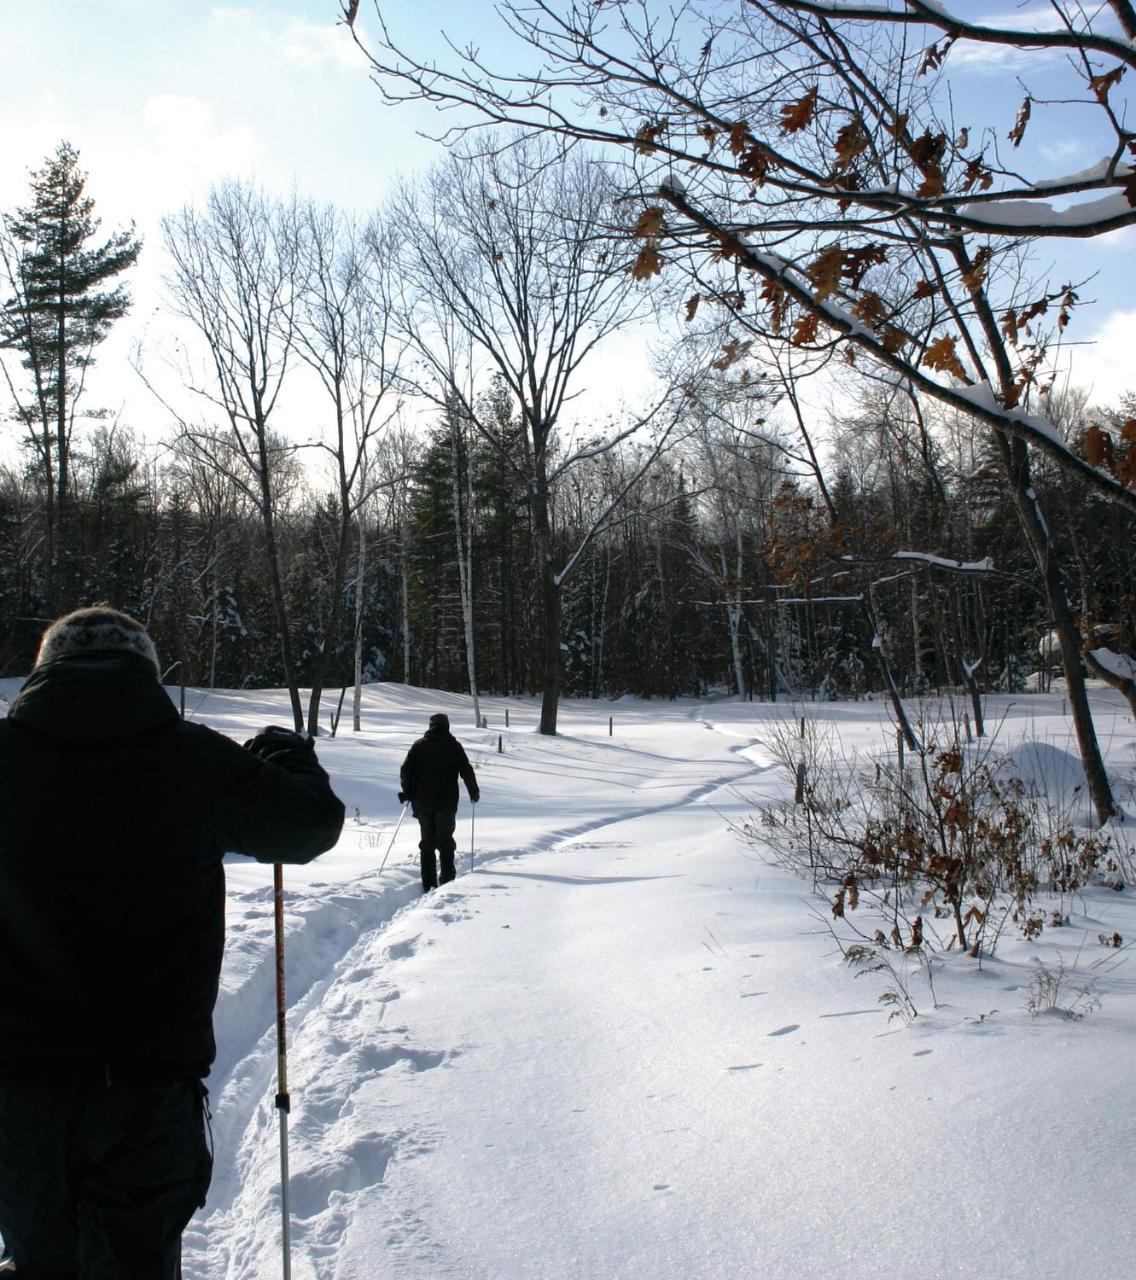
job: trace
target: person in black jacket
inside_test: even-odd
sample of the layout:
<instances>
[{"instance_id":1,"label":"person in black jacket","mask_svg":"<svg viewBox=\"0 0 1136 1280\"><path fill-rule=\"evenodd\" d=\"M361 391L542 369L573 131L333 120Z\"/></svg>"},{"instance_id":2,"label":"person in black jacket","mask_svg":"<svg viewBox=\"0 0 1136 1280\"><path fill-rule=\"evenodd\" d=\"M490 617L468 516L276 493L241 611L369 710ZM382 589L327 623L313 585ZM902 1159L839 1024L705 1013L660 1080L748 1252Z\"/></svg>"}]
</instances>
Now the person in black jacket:
<instances>
[{"instance_id":1,"label":"person in black jacket","mask_svg":"<svg viewBox=\"0 0 1136 1280\"><path fill-rule=\"evenodd\" d=\"M420 857L423 892L435 888L440 882L435 852L439 854L441 867L440 884L455 879L455 845L454 834L459 797L458 784L459 774L465 785L471 802L476 804L480 797L476 776L463 747L451 734L448 717L441 712L430 716L427 733L412 745L401 767L399 800L409 802L420 827Z\"/></svg>"},{"instance_id":2,"label":"person in black jacket","mask_svg":"<svg viewBox=\"0 0 1136 1280\"><path fill-rule=\"evenodd\" d=\"M100 607L73 612L54 623L43 637L35 668L0 725L0 1231L17 1274L33 1280L173 1280L179 1269L180 1234L207 1192L212 1160L205 1134L203 1081L216 1054L212 1023L222 961L225 895L222 858L228 850L266 862L306 863L337 842L345 813L307 739L285 730L267 729L244 748L206 726L181 720L160 682L156 652L147 632L129 616Z\"/></svg>"}]
</instances>

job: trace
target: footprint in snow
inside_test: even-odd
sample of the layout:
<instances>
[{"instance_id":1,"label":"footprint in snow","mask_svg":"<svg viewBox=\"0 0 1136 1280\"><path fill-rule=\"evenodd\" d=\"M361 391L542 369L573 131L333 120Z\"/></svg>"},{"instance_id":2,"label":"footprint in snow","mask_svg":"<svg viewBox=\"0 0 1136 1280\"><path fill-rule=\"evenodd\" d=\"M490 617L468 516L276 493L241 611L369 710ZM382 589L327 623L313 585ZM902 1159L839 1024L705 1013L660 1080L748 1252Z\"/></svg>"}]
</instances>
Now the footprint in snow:
<instances>
[{"instance_id":1,"label":"footprint in snow","mask_svg":"<svg viewBox=\"0 0 1136 1280\"><path fill-rule=\"evenodd\" d=\"M293 1212L298 1219L309 1219L328 1209L333 1192L350 1193L382 1182L395 1149L389 1141L378 1135L365 1135L338 1153L330 1164L294 1171L290 1178L290 1192Z\"/></svg>"},{"instance_id":2,"label":"footprint in snow","mask_svg":"<svg viewBox=\"0 0 1136 1280\"><path fill-rule=\"evenodd\" d=\"M754 1070L761 1067L763 1064L759 1062L746 1064L734 1065L726 1067L728 1072L744 1072Z\"/></svg>"},{"instance_id":3,"label":"footprint in snow","mask_svg":"<svg viewBox=\"0 0 1136 1280\"><path fill-rule=\"evenodd\" d=\"M416 1072L440 1066L447 1056L444 1052L416 1050L400 1044L386 1048L375 1046L366 1046L358 1050L358 1060L361 1067L370 1072L379 1073L404 1064L412 1071Z\"/></svg>"},{"instance_id":4,"label":"footprint in snow","mask_svg":"<svg viewBox=\"0 0 1136 1280\"><path fill-rule=\"evenodd\" d=\"M789 1024L768 1033L769 1037L776 1037L790 1034L800 1029L800 1024Z\"/></svg>"}]
</instances>

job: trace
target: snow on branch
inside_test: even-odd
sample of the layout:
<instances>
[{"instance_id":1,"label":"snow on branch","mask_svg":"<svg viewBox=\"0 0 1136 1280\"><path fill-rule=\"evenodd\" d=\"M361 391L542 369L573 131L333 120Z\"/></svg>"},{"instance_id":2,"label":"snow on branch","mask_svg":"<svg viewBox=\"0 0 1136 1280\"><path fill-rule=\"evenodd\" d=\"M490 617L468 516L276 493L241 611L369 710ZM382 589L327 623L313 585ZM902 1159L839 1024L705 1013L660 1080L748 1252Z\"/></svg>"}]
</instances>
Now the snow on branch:
<instances>
[{"instance_id":1,"label":"snow on branch","mask_svg":"<svg viewBox=\"0 0 1136 1280\"><path fill-rule=\"evenodd\" d=\"M689 199L670 186L659 188L657 196L721 243L728 242L730 255L739 266L757 274L841 336L868 353L874 361L900 374L909 384L942 403L963 412L990 427L1037 447L1098 491L1131 511L1136 511L1136 491L1128 488L1102 469L1092 465L1068 448L1054 424L1044 417L1001 405L989 384L967 387L956 381L942 381L932 376L926 363L919 363L884 341L880 334L842 305L820 297L812 282L791 262L774 253L758 251L696 206Z\"/></svg>"},{"instance_id":2,"label":"snow on branch","mask_svg":"<svg viewBox=\"0 0 1136 1280\"><path fill-rule=\"evenodd\" d=\"M896 551L891 558L895 560L905 560L924 564L928 566L954 572L982 574L996 572L993 562L989 557L977 562L963 562L946 559L929 553L910 551Z\"/></svg>"},{"instance_id":3,"label":"snow on branch","mask_svg":"<svg viewBox=\"0 0 1136 1280\"><path fill-rule=\"evenodd\" d=\"M1136 32L1128 32L1129 38L1111 36L1087 29L1076 29L1064 19L1062 7L1055 4L1056 16L1047 10L1047 17L1061 24L1048 29L1034 29L968 21L950 12L935 0L904 0L903 6L826 3L822 0L779 0L779 7L825 19L896 25L928 26L938 29L954 39L1009 46L1015 48L1091 50L1112 56L1129 66L1136 67L1136 44L1131 38Z\"/></svg>"},{"instance_id":4,"label":"snow on branch","mask_svg":"<svg viewBox=\"0 0 1136 1280\"><path fill-rule=\"evenodd\" d=\"M1124 654L1119 653L1107 648L1098 648L1089 651L1089 655L1099 667L1118 679L1125 680L1136 680L1136 660Z\"/></svg>"}]
</instances>

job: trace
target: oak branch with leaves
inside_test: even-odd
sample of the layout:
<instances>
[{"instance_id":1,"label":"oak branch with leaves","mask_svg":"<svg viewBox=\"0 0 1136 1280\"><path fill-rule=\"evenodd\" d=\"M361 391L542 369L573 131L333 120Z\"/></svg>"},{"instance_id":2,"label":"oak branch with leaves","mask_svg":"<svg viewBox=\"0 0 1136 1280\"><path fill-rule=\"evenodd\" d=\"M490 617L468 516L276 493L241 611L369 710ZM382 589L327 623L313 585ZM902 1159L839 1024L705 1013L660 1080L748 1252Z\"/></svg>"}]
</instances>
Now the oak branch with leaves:
<instances>
[{"instance_id":1,"label":"oak branch with leaves","mask_svg":"<svg viewBox=\"0 0 1136 1280\"><path fill-rule=\"evenodd\" d=\"M1136 57L1136 15L1127 0L1113 0L1089 12L1067 0L1028 12L1018 27L970 22L927 0L862 5L800 0L685 0L679 3L503 0L493 8L517 47L492 66L475 47L446 42L436 62L401 45L387 17L397 6L376 3L377 30L370 41L352 26L386 101L428 100L451 108L449 137L504 123L557 138L566 149L582 143L607 145L622 157L628 234L642 241L631 274L641 281L682 290L686 320L717 331L719 370L777 346L846 359L850 381L861 364L886 371L913 391L966 414L1001 473L1032 555L1059 641L1076 732L1097 815L1104 822L1115 810L1085 694L1081 631L1048 517L1040 508L1031 472L1036 449L1130 512L1136 512L1136 490L1101 445L1087 458L1045 416L1054 341L1068 329L1083 281L1034 277L1030 249L1039 242L1099 236L1136 223L1136 137L1128 130L1123 78ZM981 46L1010 51L1027 62L1020 105L1005 121L959 91L959 50ZM1043 171L1045 152L1022 145L1033 129L1056 130L1072 112L1082 135L1090 121L1095 159L1072 174ZM959 121L963 107L980 118Z\"/></svg>"},{"instance_id":2,"label":"oak branch with leaves","mask_svg":"<svg viewBox=\"0 0 1136 1280\"><path fill-rule=\"evenodd\" d=\"M1124 0L1087 13L1075 5L1046 6L1034 28L972 22L935 3L829 4L806 0L614 4L508 0L496 8L520 50L509 71L485 61L477 48L449 45L447 58L431 60L399 43L392 21L398 5L376 5L377 29L370 40L353 27L386 100L426 99L460 109L446 136L506 122L559 137L566 147L581 141L613 145L623 151L627 189L642 197L627 229L643 240L633 273L642 280L684 272L692 282L686 317L708 303L721 311L725 357L746 337L778 338L802 348L846 347L846 360L866 359L909 377L921 392L1046 451L1114 499L1136 510L1136 497L1126 480L1071 450L1043 413L1054 339L1065 336L1082 282L1031 278L1028 251L1033 241L1100 236L1136 222L1136 136L1125 124L1124 75L1136 59L1136 11ZM1013 118L960 123L955 67L960 50L1002 48L1038 64ZM1096 160L1073 175L1028 170L1042 162L1021 147L1030 130L1056 131L1071 113L1092 119Z\"/></svg>"}]
</instances>

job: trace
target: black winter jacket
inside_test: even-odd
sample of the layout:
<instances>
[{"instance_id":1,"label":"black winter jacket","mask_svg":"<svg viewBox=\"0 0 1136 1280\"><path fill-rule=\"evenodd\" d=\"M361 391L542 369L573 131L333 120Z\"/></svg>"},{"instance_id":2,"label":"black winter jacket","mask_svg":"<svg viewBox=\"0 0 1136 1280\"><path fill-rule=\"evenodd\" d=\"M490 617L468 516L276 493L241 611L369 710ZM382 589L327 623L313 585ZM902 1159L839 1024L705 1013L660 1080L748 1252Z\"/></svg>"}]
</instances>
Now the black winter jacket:
<instances>
[{"instance_id":1,"label":"black winter jacket","mask_svg":"<svg viewBox=\"0 0 1136 1280\"><path fill-rule=\"evenodd\" d=\"M417 817L424 813L443 812L456 812L459 800L458 777L462 778L472 801L479 800L479 790L475 774L462 745L445 729L433 727L412 745L400 770L401 789L411 803L413 814Z\"/></svg>"},{"instance_id":2,"label":"black winter jacket","mask_svg":"<svg viewBox=\"0 0 1136 1280\"><path fill-rule=\"evenodd\" d=\"M145 658L111 652L60 658L36 668L0 725L0 1076L83 1071L152 1082L207 1074L215 1053L212 1020L224 947L224 852L244 853L264 862L304 863L336 844L345 812L313 754L300 750L282 764L268 763L203 725L182 721Z\"/></svg>"}]
</instances>

